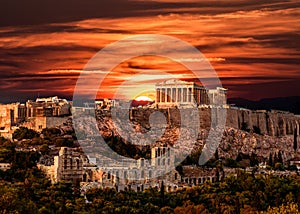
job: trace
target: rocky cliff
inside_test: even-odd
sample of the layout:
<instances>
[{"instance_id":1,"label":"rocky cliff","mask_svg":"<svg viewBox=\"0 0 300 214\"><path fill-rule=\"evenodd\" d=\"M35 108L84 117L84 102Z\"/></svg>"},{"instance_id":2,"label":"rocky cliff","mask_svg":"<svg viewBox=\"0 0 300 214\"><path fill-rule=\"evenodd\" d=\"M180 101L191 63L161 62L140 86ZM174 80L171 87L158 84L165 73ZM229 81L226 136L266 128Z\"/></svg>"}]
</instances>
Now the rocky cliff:
<instances>
[{"instance_id":1,"label":"rocky cliff","mask_svg":"<svg viewBox=\"0 0 300 214\"><path fill-rule=\"evenodd\" d=\"M181 116L186 113L184 109L162 109L138 108L130 110L129 115L127 110L116 111L117 117L112 120L112 112L100 110L96 111L98 127L102 136L106 138L113 136L119 136L126 143L131 143L142 146L149 145L158 141L166 144L170 144L176 147L180 147L182 151L189 150L191 147L196 148L202 148L205 144L210 129L215 130L219 128L215 125L226 113L226 126L218 149L220 157L235 159L239 154L244 154L249 155L253 153L257 155L262 160L267 160L270 154L275 154L280 151L285 161L295 157L295 150L294 146L295 138L300 143L299 134L299 127L300 117L287 112L273 111L253 111L246 109L231 108L224 111L224 109L219 109L201 108L198 112L194 112L193 119L199 117L200 126L198 132L189 128L188 122L192 123L194 120L183 121L187 119ZM150 127L149 119L157 110L165 116L155 121L157 127ZM88 131L90 126L88 120L82 122L79 128ZM158 139L155 130L164 129L166 129ZM197 133L197 141L195 142L194 138L190 136ZM178 140L179 136L181 139L180 144ZM150 134L152 130L155 134Z\"/></svg>"},{"instance_id":2,"label":"rocky cliff","mask_svg":"<svg viewBox=\"0 0 300 214\"><path fill-rule=\"evenodd\" d=\"M213 121L212 118L221 118L222 114L226 114L226 127L229 127L237 129L264 135L275 136L279 137L289 135L293 135L296 128L298 135L300 134L299 130L300 116L287 112L279 111L251 110L247 109L235 108L224 109L220 109L200 108L199 111L199 117L200 125L202 129L207 129L211 127ZM130 114L132 120L141 122L143 124L148 124L148 119L151 114L157 110L153 109L133 109ZM160 109L159 111L165 115L167 121L172 124L177 126L180 125L181 115L180 111L184 111L185 110L173 109ZM212 117L213 114L216 117Z\"/></svg>"},{"instance_id":3,"label":"rocky cliff","mask_svg":"<svg viewBox=\"0 0 300 214\"><path fill-rule=\"evenodd\" d=\"M258 110L254 111L246 109L231 109L233 108L227 110L227 121L226 126L238 129L252 131L260 134L272 136L276 136L280 137L281 136L292 135L296 129L299 135L299 127L300 117L288 112L276 111L273 110L271 111Z\"/></svg>"}]
</instances>

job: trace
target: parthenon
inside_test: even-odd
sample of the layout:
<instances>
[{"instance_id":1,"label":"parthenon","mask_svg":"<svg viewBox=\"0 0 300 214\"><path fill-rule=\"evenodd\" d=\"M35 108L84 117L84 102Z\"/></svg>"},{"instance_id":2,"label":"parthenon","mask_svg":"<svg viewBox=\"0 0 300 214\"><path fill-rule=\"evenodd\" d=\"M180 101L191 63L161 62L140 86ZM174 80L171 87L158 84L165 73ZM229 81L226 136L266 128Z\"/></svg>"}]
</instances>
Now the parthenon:
<instances>
[{"instance_id":1,"label":"parthenon","mask_svg":"<svg viewBox=\"0 0 300 214\"><path fill-rule=\"evenodd\" d=\"M226 103L226 94L227 90L223 88L219 87L213 90L208 90L204 87L199 85L194 82L190 82L178 80L168 80L163 82L155 84L156 92L156 99L155 101L158 107L186 106L212 105L217 103L222 105Z\"/></svg>"}]
</instances>

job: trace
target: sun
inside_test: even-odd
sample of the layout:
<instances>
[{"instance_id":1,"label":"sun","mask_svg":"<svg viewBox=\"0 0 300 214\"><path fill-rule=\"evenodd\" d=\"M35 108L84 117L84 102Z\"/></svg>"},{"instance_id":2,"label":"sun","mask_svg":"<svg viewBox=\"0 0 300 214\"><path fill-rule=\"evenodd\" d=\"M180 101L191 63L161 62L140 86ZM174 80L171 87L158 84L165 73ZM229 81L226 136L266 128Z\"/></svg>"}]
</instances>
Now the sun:
<instances>
[{"instance_id":1,"label":"sun","mask_svg":"<svg viewBox=\"0 0 300 214\"><path fill-rule=\"evenodd\" d=\"M135 101L149 101L149 102L153 101L150 97L146 96L140 96L136 98L135 97Z\"/></svg>"}]
</instances>

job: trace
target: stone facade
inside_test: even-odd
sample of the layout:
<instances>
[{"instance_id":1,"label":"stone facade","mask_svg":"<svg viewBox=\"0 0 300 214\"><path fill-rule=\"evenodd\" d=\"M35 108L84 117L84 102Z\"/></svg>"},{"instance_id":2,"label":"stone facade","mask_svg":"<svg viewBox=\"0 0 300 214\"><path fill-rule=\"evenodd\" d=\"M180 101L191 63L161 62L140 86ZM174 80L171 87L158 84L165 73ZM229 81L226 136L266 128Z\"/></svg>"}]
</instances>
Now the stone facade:
<instances>
[{"instance_id":1,"label":"stone facade","mask_svg":"<svg viewBox=\"0 0 300 214\"><path fill-rule=\"evenodd\" d=\"M209 182L213 183L218 181L222 181L225 177L232 176L237 176L238 172L238 168L231 168L223 167L219 169L215 168L209 168L211 169L201 167L191 166L183 166L183 174L184 174L181 178L181 184L184 186L188 185L189 186L198 186L204 184L205 182Z\"/></svg>"},{"instance_id":2,"label":"stone facade","mask_svg":"<svg viewBox=\"0 0 300 214\"><path fill-rule=\"evenodd\" d=\"M27 101L26 104L15 103L9 104L0 104L0 136L12 139L12 134L17 128L21 126L33 129L37 131L40 131L45 128L54 127L60 125L66 121L71 112L71 104L67 100L58 98L56 95L55 97L45 98L37 98L36 101Z\"/></svg>"},{"instance_id":3,"label":"stone facade","mask_svg":"<svg viewBox=\"0 0 300 214\"><path fill-rule=\"evenodd\" d=\"M22 123L20 126L26 127L30 129L32 129L36 131L41 132L44 128L48 128L57 127L60 125L61 125L66 122L69 118L70 117L48 117L44 116L42 117L38 117L28 118L26 122Z\"/></svg>"},{"instance_id":4,"label":"stone facade","mask_svg":"<svg viewBox=\"0 0 300 214\"><path fill-rule=\"evenodd\" d=\"M210 169L210 170L192 166L184 166L183 169L184 176L181 178L181 182L187 185L194 186L203 184L207 181L214 182L216 182L218 178L217 179L217 174L215 169ZM220 178L218 179L221 179L221 175Z\"/></svg>"},{"instance_id":5,"label":"stone facade","mask_svg":"<svg viewBox=\"0 0 300 214\"><path fill-rule=\"evenodd\" d=\"M163 82L155 84L156 94L155 103L159 108L170 107L185 107L205 105L207 106L212 105L226 105L226 99L227 89L219 87L215 89L209 90L202 86L200 86L193 82L189 82L178 80L168 80Z\"/></svg>"},{"instance_id":6,"label":"stone facade","mask_svg":"<svg viewBox=\"0 0 300 214\"><path fill-rule=\"evenodd\" d=\"M50 166L40 165L38 167L46 173L53 183L55 183L59 181L66 181L76 183L82 182L84 177L85 171L83 166L87 160L85 156L76 148L61 147L58 156L54 156L54 164Z\"/></svg>"},{"instance_id":7,"label":"stone facade","mask_svg":"<svg viewBox=\"0 0 300 214\"><path fill-rule=\"evenodd\" d=\"M103 99L99 99L95 100L95 109L110 109L111 107L115 107L116 103L116 101L112 99L105 98Z\"/></svg>"},{"instance_id":8,"label":"stone facade","mask_svg":"<svg viewBox=\"0 0 300 214\"><path fill-rule=\"evenodd\" d=\"M28 118L33 117L45 117L60 116L66 116L70 115L71 111L70 113L71 106L69 102L67 100L58 98L56 95L55 97L45 98L38 98L34 101L28 100L26 103L26 115Z\"/></svg>"},{"instance_id":9,"label":"stone facade","mask_svg":"<svg viewBox=\"0 0 300 214\"><path fill-rule=\"evenodd\" d=\"M0 104L0 136L2 136L8 138L12 138L12 134L15 129L14 126L24 121L26 117L26 108L24 104L16 103L12 103L14 104Z\"/></svg>"},{"instance_id":10,"label":"stone facade","mask_svg":"<svg viewBox=\"0 0 300 214\"><path fill-rule=\"evenodd\" d=\"M84 172L83 165L84 156L79 152L74 151L74 149L65 147L62 147L59 152L59 156L56 156L54 160L54 165L57 166L57 180L61 180L74 182L74 183L82 181Z\"/></svg>"},{"instance_id":11,"label":"stone facade","mask_svg":"<svg viewBox=\"0 0 300 214\"><path fill-rule=\"evenodd\" d=\"M101 164L96 165L90 162L87 156L73 148L62 147L59 152L58 156L54 156L54 164L50 166L39 164L39 168L46 173L53 183L60 181L66 181L76 183L82 182L85 183L96 183L102 187L106 187L117 188L118 190L122 190L130 188L137 191L150 187L159 187L162 180L164 181L168 192L169 191L174 190L178 188L181 180L181 175L174 169L174 154L169 147L153 147L151 153L151 159L150 163L142 158L136 161L136 164L124 166L115 164L114 166L108 167L101 167Z\"/></svg>"},{"instance_id":12,"label":"stone facade","mask_svg":"<svg viewBox=\"0 0 300 214\"><path fill-rule=\"evenodd\" d=\"M15 125L20 122L24 121L26 117L26 110L24 105L19 103L15 103L11 104L0 104L0 128L1 130L5 129L9 129L10 127Z\"/></svg>"},{"instance_id":13,"label":"stone facade","mask_svg":"<svg viewBox=\"0 0 300 214\"><path fill-rule=\"evenodd\" d=\"M165 183L165 184L170 191L175 189L179 187L179 183L181 178L179 173L175 170L174 163L174 151L170 147L166 147L156 146L151 149L151 158L150 162L149 162L142 158L137 160L136 164L128 165L125 166L117 165L110 167L99 167L98 175L99 173L100 177L99 181L103 187L115 187L119 189L117 190L122 190L126 188L130 188L137 191L142 190L151 186L153 187L157 186L158 188L162 179Z\"/></svg>"},{"instance_id":14,"label":"stone facade","mask_svg":"<svg viewBox=\"0 0 300 214\"><path fill-rule=\"evenodd\" d=\"M161 83L157 83L155 86L156 90L156 95L155 102L158 107L164 107L181 106L185 105L189 106L193 106L201 104L209 104L209 100L206 89L204 87L200 86L193 82L189 82L177 80L168 80Z\"/></svg>"}]
</instances>

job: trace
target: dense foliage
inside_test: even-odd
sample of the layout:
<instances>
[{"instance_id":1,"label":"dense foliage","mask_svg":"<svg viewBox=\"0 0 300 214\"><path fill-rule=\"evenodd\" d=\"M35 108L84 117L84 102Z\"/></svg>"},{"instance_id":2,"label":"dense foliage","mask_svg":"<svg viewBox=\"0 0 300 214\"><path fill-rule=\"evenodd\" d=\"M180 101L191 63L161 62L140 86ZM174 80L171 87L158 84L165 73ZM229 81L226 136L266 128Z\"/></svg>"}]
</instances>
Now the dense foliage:
<instances>
[{"instance_id":1,"label":"dense foliage","mask_svg":"<svg viewBox=\"0 0 300 214\"><path fill-rule=\"evenodd\" d=\"M39 137L39 133L31 129L29 129L25 127L20 127L20 128L15 131L14 131L13 135L13 139L21 140L26 139L32 139L38 137Z\"/></svg>"},{"instance_id":2,"label":"dense foliage","mask_svg":"<svg viewBox=\"0 0 300 214\"><path fill-rule=\"evenodd\" d=\"M282 213L299 213L300 203L300 177L296 176L292 177L256 176L240 171L237 176L229 176L221 182L211 183L207 181L204 185L180 189L174 192L166 192L161 189L151 188L141 192L135 192L130 190L118 192L114 189L89 189L85 195L81 194L78 187L70 183L60 182L53 185L37 167L36 164L40 157L40 153L34 151L15 151L16 144L0 137L0 159L11 164L11 169L4 171L0 171L0 213L82 213L195 213L233 213L261 213L265 214ZM40 149L41 154L47 153L49 149L47 141L55 145L56 139L64 138L58 129L47 129L42 131L42 136L37 137L41 140ZM245 159L251 165L257 165L257 157L253 155L246 157L240 155L236 160L228 159L223 163L233 167L241 165ZM110 146L121 153L125 153L130 156L132 151L123 150L124 146L120 139L115 137L109 139ZM281 153L270 155L269 165L276 167L282 160ZM214 159L210 164L220 168L222 163L216 154ZM197 161L197 154L192 154L186 161ZM144 156L150 155L146 152L137 155ZM178 166L177 170L182 171L182 166Z\"/></svg>"},{"instance_id":3,"label":"dense foliage","mask_svg":"<svg viewBox=\"0 0 300 214\"><path fill-rule=\"evenodd\" d=\"M150 159L150 155L151 151L150 146L143 146L143 148L139 148L138 146L131 144L131 142L124 142L124 139L118 136L111 136L113 137L108 137L104 139L108 146L114 151L120 155L121 155L125 157L135 158L133 159L145 158Z\"/></svg>"},{"instance_id":4,"label":"dense foliage","mask_svg":"<svg viewBox=\"0 0 300 214\"><path fill-rule=\"evenodd\" d=\"M256 177L242 172L236 177L232 176L227 178L222 182L212 184L208 182L201 186L186 188L168 193L156 188L151 188L141 192L135 192L130 190L118 192L113 189L91 189L87 192L85 197L79 194L78 189L70 184L62 182L52 185L46 177L38 170L27 168L22 181L12 183L8 182L3 179L0 183L0 206L3 213L113 213L254 213L258 211L264 211L264 213L281 213L281 210L295 210L291 213L297 213L300 201L300 177L295 177L281 178L272 176L266 177Z\"/></svg>"},{"instance_id":5,"label":"dense foliage","mask_svg":"<svg viewBox=\"0 0 300 214\"><path fill-rule=\"evenodd\" d=\"M22 147L30 146L45 145L43 144L49 145L53 145L57 147L71 147L78 146L75 144L76 136L74 130L63 132L60 129L56 128L47 128L43 129L41 133L39 133L31 129L29 129L25 127L21 127L17 129L16 129L13 134L13 139L18 141L21 142Z\"/></svg>"}]
</instances>

